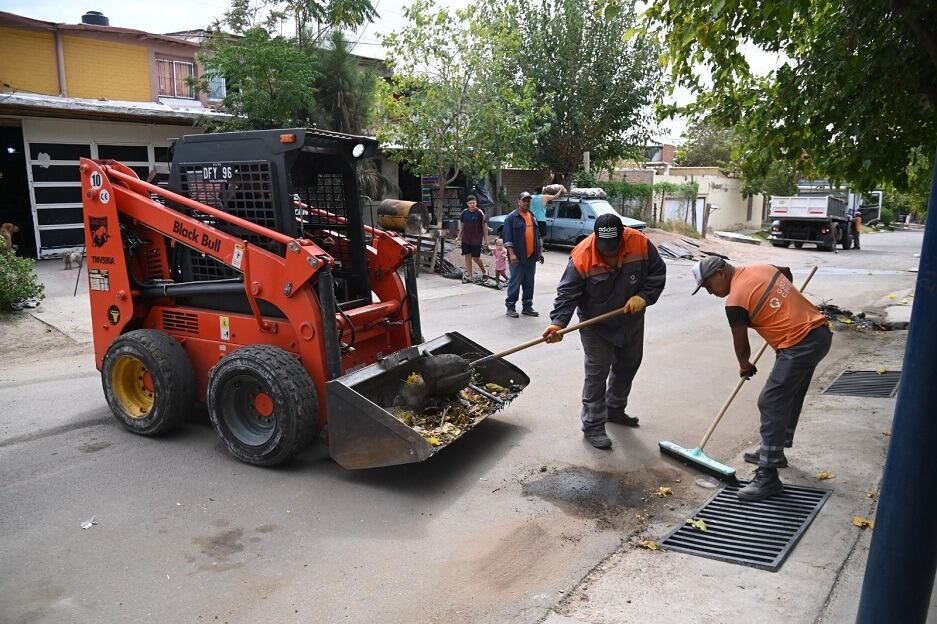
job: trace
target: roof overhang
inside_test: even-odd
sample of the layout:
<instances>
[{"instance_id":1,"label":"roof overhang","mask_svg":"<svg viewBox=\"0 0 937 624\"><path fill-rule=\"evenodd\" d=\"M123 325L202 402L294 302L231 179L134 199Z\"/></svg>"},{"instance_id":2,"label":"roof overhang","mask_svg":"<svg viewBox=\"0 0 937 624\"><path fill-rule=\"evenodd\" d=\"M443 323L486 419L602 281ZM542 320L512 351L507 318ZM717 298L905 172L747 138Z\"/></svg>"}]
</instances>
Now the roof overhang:
<instances>
[{"instance_id":1,"label":"roof overhang","mask_svg":"<svg viewBox=\"0 0 937 624\"><path fill-rule=\"evenodd\" d=\"M200 107L180 107L152 102L139 102L69 98L48 95L15 93L0 94L0 114L47 117L86 119L112 121L135 121L152 123L156 122L177 125L192 125L198 120L204 118L219 120L229 119L230 115Z\"/></svg>"}]
</instances>

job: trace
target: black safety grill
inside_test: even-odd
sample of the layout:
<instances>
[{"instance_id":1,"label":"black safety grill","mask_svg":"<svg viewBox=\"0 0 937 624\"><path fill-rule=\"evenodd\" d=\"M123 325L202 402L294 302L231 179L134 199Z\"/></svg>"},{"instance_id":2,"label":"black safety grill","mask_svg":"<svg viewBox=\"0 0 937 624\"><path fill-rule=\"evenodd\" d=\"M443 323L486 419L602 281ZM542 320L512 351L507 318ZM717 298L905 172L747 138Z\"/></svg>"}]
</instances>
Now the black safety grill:
<instances>
[{"instance_id":1,"label":"black safety grill","mask_svg":"<svg viewBox=\"0 0 937 624\"><path fill-rule=\"evenodd\" d=\"M783 494L753 502L738 500L737 491L747 483L741 481L738 485L726 486L695 512L690 518L703 520L707 526L705 532L686 523L671 531L660 543L665 549L748 566L770 571L777 571L831 494L830 490L786 485Z\"/></svg>"},{"instance_id":2,"label":"black safety grill","mask_svg":"<svg viewBox=\"0 0 937 624\"><path fill-rule=\"evenodd\" d=\"M284 231L278 221L269 161L246 161L244 162L184 163L179 165L180 194L201 203L275 231ZM191 279L208 280L232 278L238 275L236 271L206 255L192 251L189 260ZM278 251L277 244L264 237L252 233L205 214L183 209L182 211L204 223L272 251Z\"/></svg>"},{"instance_id":3,"label":"black safety grill","mask_svg":"<svg viewBox=\"0 0 937 624\"><path fill-rule=\"evenodd\" d=\"M895 396L901 375L901 371L855 371L845 370L821 393L829 395L852 396L878 398L891 398Z\"/></svg>"}]
</instances>

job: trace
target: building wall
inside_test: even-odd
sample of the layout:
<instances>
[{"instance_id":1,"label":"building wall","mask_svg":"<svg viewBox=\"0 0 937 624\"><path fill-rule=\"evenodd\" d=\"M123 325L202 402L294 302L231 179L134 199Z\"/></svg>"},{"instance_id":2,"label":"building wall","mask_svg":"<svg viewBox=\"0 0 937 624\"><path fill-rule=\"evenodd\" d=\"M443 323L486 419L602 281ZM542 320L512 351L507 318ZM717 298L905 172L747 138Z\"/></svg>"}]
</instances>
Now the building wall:
<instances>
[{"instance_id":1,"label":"building wall","mask_svg":"<svg viewBox=\"0 0 937 624\"><path fill-rule=\"evenodd\" d=\"M536 188L548 184L551 176L540 170L503 169L501 173L501 184L506 190L507 197L512 209L516 206L516 201L519 194L523 191L527 191L533 193Z\"/></svg>"},{"instance_id":2,"label":"building wall","mask_svg":"<svg viewBox=\"0 0 937 624\"><path fill-rule=\"evenodd\" d=\"M677 184L694 181L699 185L698 198L703 198L705 202L713 208L709 213L708 229L716 230L750 228L759 228L762 222L762 211L764 199L762 195L752 197L751 218L748 212L749 199L742 194L740 180L723 175L717 168L707 167L699 168L672 168L669 175L655 175L654 183L665 181Z\"/></svg>"},{"instance_id":3,"label":"building wall","mask_svg":"<svg viewBox=\"0 0 937 624\"><path fill-rule=\"evenodd\" d=\"M139 101L154 101L154 91L150 78L150 50L145 46L107 41L97 38L69 35L63 35L63 47L67 88L69 97L89 98L94 99L103 97L114 100Z\"/></svg>"},{"instance_id":4,"label":"building wall","mask_svg":"<svg viewBox=\"0 0 937 624\"><path fill-rule=\"evenodd\" d=\"M60 93L58 80L54 34L50 32L0 26L0 82L9 84L18 91L55 95Z\"/></svg>"}]
</instances>

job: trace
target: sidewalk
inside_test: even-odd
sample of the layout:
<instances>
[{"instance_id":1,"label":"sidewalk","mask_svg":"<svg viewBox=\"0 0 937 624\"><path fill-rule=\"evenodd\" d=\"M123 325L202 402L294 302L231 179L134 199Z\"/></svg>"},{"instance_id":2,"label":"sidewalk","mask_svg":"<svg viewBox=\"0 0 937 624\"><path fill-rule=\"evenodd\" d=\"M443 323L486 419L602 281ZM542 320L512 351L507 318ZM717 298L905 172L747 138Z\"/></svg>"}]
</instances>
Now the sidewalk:
<instances>
[{"instance_id":1,"label":"sidewalk","mask_svg":"<svg viewBox=\"0 0 937 624\"><path fill-rule=\"evenodd\" d=\"M872 532L854 527L853 516L873 518L896 400L827 396L818 394L843 370L900 369L907 332L865 333L837 331L832 352L821 365L809 391L794 446L787 454L792 468L780 471L784 482L831 489L833 493L780 570L775 573L674 552L654 552L636 545L639 540L661 540L675 524L685 522L688 512L667 505L667 499L651 497L642 513L649 519L644 531L623 538L622 547L598 565L540 621L550 624L676 623L697 622L854 622ZM664 484L702 505L714 492L695 485L693 473L679 483ZM726 463L739 468L740 478L748 478L753 469L742 461L743 448ZM815 474L825 470L834 472L836 478L819 482ZM752 447L756 446L757 421L752 417ZM930 621L937 622L937 606L932 602Z\"/></svg>"},{"instance_id":2,"label":"sidewalk","mask_svg":"<svg viewBox=\"0 0 937 624\"><path fill-rule=\"evenodd\" d=\"M80 344L89 344L93 341L89 316L90 312L88 289L87 267L83 264L78 279L78 269L63 270L64 262L60 259L36 261L35 267L36 273L45 286L45 297L38 307L29 310L31 315L50 326L55 328ZM76 279L78 283L77 294L75 294Z\"/></svg>"}]
</instances>

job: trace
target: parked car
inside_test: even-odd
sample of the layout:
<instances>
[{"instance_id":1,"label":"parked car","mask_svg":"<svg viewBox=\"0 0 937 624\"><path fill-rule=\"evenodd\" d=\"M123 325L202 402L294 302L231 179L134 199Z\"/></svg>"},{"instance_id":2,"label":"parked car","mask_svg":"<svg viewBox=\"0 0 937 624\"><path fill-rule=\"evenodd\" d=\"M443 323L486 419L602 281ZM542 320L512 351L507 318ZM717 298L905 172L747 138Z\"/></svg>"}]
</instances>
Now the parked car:
<instances>
[{"instance_id":1,"label":"parked car","mask_svg":"<svg viewBox=\"0 0 937 624\"><path fill-rule=\"evenodd\" d=\"M565 196L548 203L546 213L547 231L544 242L548 245L574 246L594 232L594 221L600 215L610 213L619 216L624 225L643 232L647 226L645 222L620 215L607 200L600 198ZM489 229L503 239L503 226L506 215L489 218Z\"/></svg>"}]
</instances>

